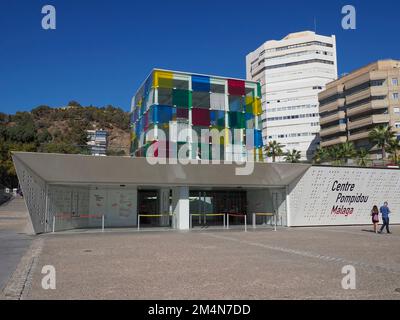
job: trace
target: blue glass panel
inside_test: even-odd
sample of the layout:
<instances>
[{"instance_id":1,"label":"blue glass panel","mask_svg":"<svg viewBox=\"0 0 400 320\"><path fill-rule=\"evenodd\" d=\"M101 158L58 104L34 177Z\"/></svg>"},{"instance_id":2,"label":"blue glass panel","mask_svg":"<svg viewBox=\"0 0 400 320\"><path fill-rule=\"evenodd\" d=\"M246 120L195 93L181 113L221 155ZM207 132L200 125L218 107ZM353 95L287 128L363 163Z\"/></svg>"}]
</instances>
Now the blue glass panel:
<instances>
[{"instance_id":1,"label":"blue glass panel","mask_svg":"<svg viewBox=\"0 0 400 320\"><path fill-rule=\"evenodd\" d=\"M260 130L254 130L254 143L256 148L259 148L263 146L262 135L262 131Z\"/></svg>"},{"instance_id":2,"label":"blue glass panel","mask_svg":"<svg viewBox=\"0 0 400 320\"><path fill-rule=\"evenodd\" d=\"M174 108L170 106L158 105L156 106L154 106L153 119L154 122L157 123L167 123L172 120L173 120L173 114Z\"/></svg>"},{"instance_id":3,"label":"blue glass panel","mask_svg":"<svg viewBox=\"0 0 400 320\"><path fill-rule=\"evenodd\" d=\"M193 75L192 78L192 90L195 91L201 91L210 92L210 78L205 76L197 76Z\"/></svg>"}]
</instances>

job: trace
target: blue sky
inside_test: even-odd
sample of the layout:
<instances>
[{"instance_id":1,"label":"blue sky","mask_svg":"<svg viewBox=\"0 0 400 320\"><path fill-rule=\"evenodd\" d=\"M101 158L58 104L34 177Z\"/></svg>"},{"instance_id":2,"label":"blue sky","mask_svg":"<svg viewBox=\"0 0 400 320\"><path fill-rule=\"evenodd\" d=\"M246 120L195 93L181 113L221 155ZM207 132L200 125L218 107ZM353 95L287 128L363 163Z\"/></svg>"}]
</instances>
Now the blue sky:
<instances>
[{"instance_id":1,"label":"blue sky","mask_svg":"<svg viewBox=\"0 0 400 320\"><path fill-rule=\"evenodd\" d=\"M288 33L314 28L314 16L317 20L317 32L326 35L336 34L337 42L339 74L350 71L375 60L385 58L400 58L399 21L400 2L394 0L366 1L323 1L319 0L287 1L248 0L244 1L212 0L153 0L149 1L97 0L49 0L45 1L27 0L0 0L0 112L12 113L23 110L30 110L39 105L62 106L75 99L83 105L103 106L110 104L129 110L131 97L153 67L245 78L245 55L267 40L283 38ZM357 30L343 30L341 26L341 8L348 3L354 5L357 11ZM42 7L46 4L53 4L57 11L57 29L49 31L41 29Z\"/></svg>"}]
</instances>

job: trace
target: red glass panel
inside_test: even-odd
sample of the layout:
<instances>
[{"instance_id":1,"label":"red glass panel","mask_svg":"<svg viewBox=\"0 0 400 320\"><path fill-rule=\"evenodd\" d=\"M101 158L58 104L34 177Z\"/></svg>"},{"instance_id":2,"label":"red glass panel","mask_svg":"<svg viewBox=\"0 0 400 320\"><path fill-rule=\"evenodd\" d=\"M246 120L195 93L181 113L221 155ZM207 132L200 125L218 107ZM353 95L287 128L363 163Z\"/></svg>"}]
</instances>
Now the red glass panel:
<instances>
[{"instance_id":1,"label":"red glass panel","mask_svg":"<svg viewBox=\"0 0 400 320\"><path fill-rule=\"evenodd\" d=\"M196 126L209 126L210 124L210 113L208 109L197 108L193 108L192 111L192 124Z\"/></svg>"},{"instance_id":2,"label":"red glass panel","mask_svg":"<svg viewBox=\"0 0 400 320\"><path fill-rule=\"evenodd\" d=\"M241 80L238 80L228 79L228 93L234 95L245 95L245 81Z\"/></svg>"},{"instance_id":3,"label":"red glass panel","mask_svg":"<svg viewBox=\"0 0 400 320\"><path fill-rule=\"evenodd\" d=\"M178 108L176 110L176 118L179 119L188 119L188 115L189 111L188 109Z\"/></svg>"}]
</instances>

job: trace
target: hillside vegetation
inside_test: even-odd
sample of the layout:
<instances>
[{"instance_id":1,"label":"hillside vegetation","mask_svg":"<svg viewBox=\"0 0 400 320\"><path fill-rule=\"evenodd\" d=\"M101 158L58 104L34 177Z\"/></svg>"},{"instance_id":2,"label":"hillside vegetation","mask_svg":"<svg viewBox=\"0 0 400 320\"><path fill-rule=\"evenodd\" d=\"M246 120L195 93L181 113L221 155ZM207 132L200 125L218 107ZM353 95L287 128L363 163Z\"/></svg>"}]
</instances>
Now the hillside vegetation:
<instances>
[{"instance_id":1,"label":"hillside vegetation","mask_svg":"<svg viewBox=\"0 0 400 320\"><path fill-rule=\"evenodd\" d=\"M83 107L73 100L67 108L52 108L44 105L36 107L29 112L18 112L14 115L5 114L0 112L0 186L14 188L18 186L18 182L11 157L11 151L19 151L42 152L76 154L88 154L86 129L106 129L109 133L109 154L129 155L129 114L121 109L111 106L98 108L93 106Z\"/></svg>"}]
</instances>

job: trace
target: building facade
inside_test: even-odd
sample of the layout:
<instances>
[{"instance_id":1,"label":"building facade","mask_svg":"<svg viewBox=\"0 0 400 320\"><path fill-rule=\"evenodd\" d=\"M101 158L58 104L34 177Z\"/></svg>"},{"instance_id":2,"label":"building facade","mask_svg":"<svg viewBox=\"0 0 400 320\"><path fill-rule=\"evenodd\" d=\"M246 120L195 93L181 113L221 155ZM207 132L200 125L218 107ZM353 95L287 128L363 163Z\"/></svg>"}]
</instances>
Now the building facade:
<instances>
[{"instance_id":1,"label":"building facade","mask_svg":"<svg viewBox=\"0 0 400 320\"><path fill-rule=\"evenodd\" d=\"M321 147L328 147L349 141L354 143L356 148L364 148L369 150L372 146L368 138L369 132L375 127L382 124L391 126L399 138L400 136L400 88L399 84L400 78L400 61L396 60L383 60L370 64L355 71L337 80L327 84L326 89L319 94L320 109L321 137ZM372 149L370 152L379 158L380 154L376 149Z\"/></svg>"},{"instance_id":2,"label":"building facade","mask_svg":"<svg viewBox=\"0 0 400 320\"><path fill-rule=\"evenodd\" d=\"M373 205L380 205L387 200L392 213L390 223L400 223L400 175L400 169L313 166L309 164L269 163L254 162L254 171L251 175L239 176L235 174L237 165L224 162L219 164L150 164L145 158L119 157L94 157L86 155L76 155L14 152L13 159L35 233L40 233L80 228L107 229L121 227L136 230L140 221L140 227L170 227L181 230L189 230L193 228L216 227L222 228L229 215L229 225L243 229L245 220L250 227L255 214L259 213L255 223L263 224L262 215L269 214L276 216L278 226L362 225L371 223L370 211Z\"/></svg>"},{"instance_id":3,"label":"building facade","mask_svg":"<svg viewBox=\"0 0 400 320\"><path fill-rule=\"evenodd\" d=\"M157 69L154 69L136 93L132 100L131 111L131 155L135 157L143 157L148 156L172 158L183 155L191 159L212 159L240 161L248 159L250 150L254 155L254 159L262 162L261 103L261 89L259 84L255 82L221 77ZM210 138L205 135L219 133L216 137ZM214 148L216 144L220 148Z\"/></svg>"},{"instance_id":4,"label":"building facade","mask_svg":"<svg viewBox=\"0 0 400 320\"><path fill-rule=\"evenodd\" d=\"M302 160L311 159L315 150L319 144L319 130L320 132L318 93L324 89L326 84L337 78L336 40L334 36L329 37L316 34L309 31L290 34L278 41L274 40L268 41L246 56L246 76L248 80L256 81L261 83L263 113L262 117L263 141L265 145L274 140L284 145L284 151L295 149L301 152Z\"/></svg>"},{"instance_id":5,"label":"building facade","mask_svg":"<svg viewBox=\"0 0 400 320\"><path fill-rule=\"evenodd\" d=\"M88 140L87 144L89 148L91 155L100 156L105 156L107 151L108 141L108 132L105 130L86 130L87 134Z\"/></svg>"}]
</instances>

